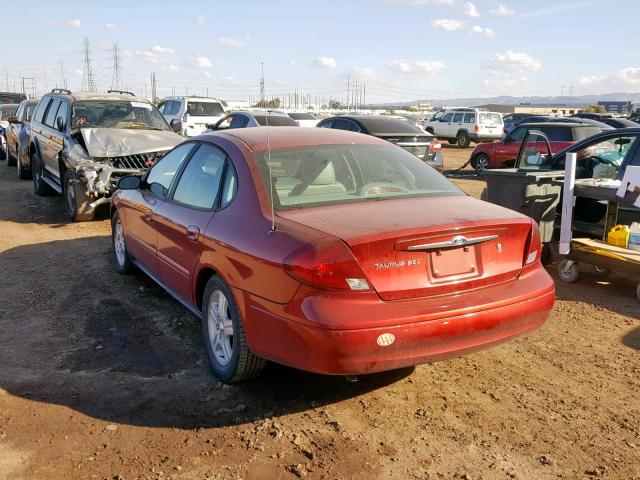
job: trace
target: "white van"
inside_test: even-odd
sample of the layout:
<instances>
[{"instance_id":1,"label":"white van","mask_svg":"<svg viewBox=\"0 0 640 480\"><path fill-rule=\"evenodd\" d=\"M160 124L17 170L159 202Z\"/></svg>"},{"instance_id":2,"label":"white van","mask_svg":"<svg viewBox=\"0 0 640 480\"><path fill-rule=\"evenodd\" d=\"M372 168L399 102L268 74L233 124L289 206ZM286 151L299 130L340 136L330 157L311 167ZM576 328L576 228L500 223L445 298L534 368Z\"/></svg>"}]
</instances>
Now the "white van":
<instances>
[{"instance_id":1,"label":"white van","mask_svg":"<svg viewBox=\"0 0 640 480\"><path fill-rule=\"evenodd\" d=\"M461 108L443 110L438 112L425 123L425 130L431 133L441 139L446 139L452 144L457 143L460 147L465 148L469 147L472 140L477 143L499 139L503 136L504 123L500 113L477 109Z\"/></svg>"},{"instance_id":2,"label":"white van","mask_svg":"<svg viewBox=\"0 0 640 480\"><path fill-rule=\"evenodd\" d=\"M208 129L208 126L216 123L227 114L222 102L219 99L193 96L189 97L184 96L182 97L169 97L162 100L158 106L158 108L165 118L170 124L172 120L178 120L183 124L180 132L183 136L190 137L200 135Z\"/></svg>"}]
</instances>

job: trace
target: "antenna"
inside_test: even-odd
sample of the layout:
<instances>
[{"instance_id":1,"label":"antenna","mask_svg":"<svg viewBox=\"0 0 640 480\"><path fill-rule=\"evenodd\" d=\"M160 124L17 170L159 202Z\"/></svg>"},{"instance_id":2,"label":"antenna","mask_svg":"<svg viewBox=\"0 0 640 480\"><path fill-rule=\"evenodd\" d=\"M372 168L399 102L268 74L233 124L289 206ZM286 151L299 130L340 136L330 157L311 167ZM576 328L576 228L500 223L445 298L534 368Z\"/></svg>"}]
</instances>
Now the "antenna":
<instances>
[{"instance_id":1,"label":"antenna","mask_svg":"<svg viewBox=\"0 0 640 480\"><path fill-rule=\"evenodd\" d=\"M276 227L275 222L273 182L272 176L271 161L270 136L268 116L269 114L264 94L264 65L261 61L262 77L261 82L261 93L265 115L265 123L267 146L267 162L269 178L269 194L271 213L271 228L268 234L270 235L276 231Z\"/></svg>"}]
</instances>

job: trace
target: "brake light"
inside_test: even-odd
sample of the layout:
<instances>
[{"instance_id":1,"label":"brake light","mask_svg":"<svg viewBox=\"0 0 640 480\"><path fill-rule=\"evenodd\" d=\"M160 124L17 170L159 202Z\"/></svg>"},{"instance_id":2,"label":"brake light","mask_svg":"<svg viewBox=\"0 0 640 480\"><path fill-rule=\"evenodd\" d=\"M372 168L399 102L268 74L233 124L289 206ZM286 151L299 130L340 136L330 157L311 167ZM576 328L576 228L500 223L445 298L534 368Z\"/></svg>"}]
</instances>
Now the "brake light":
<instances>
[{"instance_id":1,"label":"brake light","mask_svg":"<svg viewBox=\"0 0 640 480\"><path fill-rule=\"evenodd\" d=\"M350 249L341 241L337 239L324 239L303 247L295 251L284 260L285 271L290 275L301 282L317 288L335 290L351 290L362 291L371 290L362 270Z\"/></svg>"},{"instance_id":2,"label":"brake light","mask_svg":"<svg viewBox=\"0 0 640 480\"><path fill-rule=\"evenodd\" d=\"M479 133L480 129L479 125L475 125L474 127L474 131L475 133Z\"/></svg>"},{"instance_id":3,"label":"brake light","mask_svg":"<svg viewBox=\"0 0 640 480\"><path fill-rule=\"evenodd\" d=\"M442 143L436 138L435 137L431 143L430 142L429 148L429 152L439 151L442 150Z\"/></svg>"},{"instance_id":4,"label":"brake light","mask_svg":"<svg viewBox=\"0 0 640 480\"><path fill-rule=\"evenodd\" d=\"M525 245L523 257L523 271L536 269L541 260L541 252L542 248L539 228L537 223L532 220L531 223L531 228Z\"/></svg>"}]
</instances>

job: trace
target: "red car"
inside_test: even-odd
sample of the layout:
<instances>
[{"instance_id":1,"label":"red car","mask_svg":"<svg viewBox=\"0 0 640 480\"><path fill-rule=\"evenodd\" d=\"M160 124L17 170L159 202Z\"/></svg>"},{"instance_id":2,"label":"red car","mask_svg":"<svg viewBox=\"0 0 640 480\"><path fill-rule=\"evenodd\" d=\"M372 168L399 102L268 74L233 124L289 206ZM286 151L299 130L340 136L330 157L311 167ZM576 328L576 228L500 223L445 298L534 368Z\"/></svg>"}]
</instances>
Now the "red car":
<instances>
[{"instance_id":1,"label":"red car","mask_svg":"<svg viewBox=\"0 0 640 480\"><path fill-rule=\"evenodd\" d=\"M602 131L599 127L587 124L555 122L539 123L522 123L515 128L500 141L477 144L471 156L471 166L482 176L484 170L494 168L512 168L519 151L522 142L528 130L539 130L549 138L553 153L558 152L578 141L582 140Z\"/></svg>"},{"instance_id":2,"label":"red car","mask_svg":"<svg viewBox=\"0 0 640 480\"><path fill-rule=\"evenodd\" d=\"M259 375L266 359L316 373L352 375L394 369L458 355L488 347L534 330L545 322L555 299L554 282L540 264L540 242L537 224L521 214L468 197L443 176L404 149L372 136L330 129L260 128L230 130L196 137L177 146L153 166L144 177L123 177L113 198L112 223L114 256L118 271L128 273L137 265L202 320L204 341L214 373L224 382L236 382Z\"/></svg>"}]
</instances>

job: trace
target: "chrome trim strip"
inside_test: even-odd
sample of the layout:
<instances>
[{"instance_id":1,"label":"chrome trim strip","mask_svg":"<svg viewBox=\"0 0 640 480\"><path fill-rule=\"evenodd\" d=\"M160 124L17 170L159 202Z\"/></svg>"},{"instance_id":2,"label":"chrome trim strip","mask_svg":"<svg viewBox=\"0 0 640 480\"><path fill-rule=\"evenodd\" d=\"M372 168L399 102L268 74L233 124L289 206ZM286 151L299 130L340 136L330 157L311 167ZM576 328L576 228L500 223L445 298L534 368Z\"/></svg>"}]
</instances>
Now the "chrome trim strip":
<instances>
[{"instance_id":1,"label":"chrome trim strip","mask_svg":"<svg viewBox=\"0 0 640 480\"><path fill-rule=\"evenodd\" d=\"M462 247L481 243L499 238L499 235L490 235L481 237L468 238L461 236L456 236L450 241L431 243L429 244L413 245L406 248L407 251L430 250L455 247Z\"/></svg>"}]
</instances>

